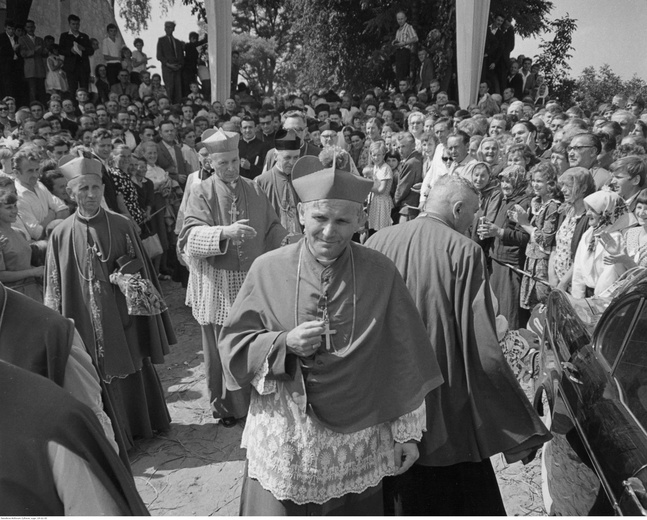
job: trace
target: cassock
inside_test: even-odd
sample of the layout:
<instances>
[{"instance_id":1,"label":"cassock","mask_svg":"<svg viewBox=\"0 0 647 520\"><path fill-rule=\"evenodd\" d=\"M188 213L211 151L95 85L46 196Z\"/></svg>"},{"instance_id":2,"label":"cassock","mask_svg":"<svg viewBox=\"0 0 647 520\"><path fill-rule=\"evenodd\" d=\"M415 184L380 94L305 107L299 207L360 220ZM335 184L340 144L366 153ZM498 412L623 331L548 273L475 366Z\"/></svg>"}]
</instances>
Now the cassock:
<instances>
[{"instance_id":1,"label":"cassock","mask_svg":"<svg viewBox=\"0 0 647 520\"><path fill-rule=\"evenodd\" d=\"M123 515L148 515L131 476L106 439L99 423L91 410L48 379L0 360L0 413L4 420L0 422L0 510L5 516Z\"/></svg>"},{"instance_id":2,"label":"cassock","mask_svg":"<svg viewBox=\"0 0 647 520\"><path fill-rule=\"evenodd\" d=\"M48 248L45 278L45 304L73 320L103 380L117 416L115 427L123 436L128 448L132 447L134 437L151 438L155 431L167 431L170 426L170 417L166 405L163 390L153 364L162 364L171 344L176 342L168 310L153 316L130 315L125 297L117 286L110 282L109 276L119 268L117 260L136 259L142 262L140 273L143 278L150 281L161 295L161 290L150 261L130 220L120 215L101 209L94 217L84 218L77 211L53 230Z\"/></svg>"},{"instance_id":3,"label":"cassock","mask_svg":"<svg viewBox=\"0 0 647 520\"><path fill-rule=\"evenodd\" d=\"M240 159L247 159L250 163L250 169L245 169L241 167L240 171L242 176L250 179L254 179L260 175L262 171L266 153L268 149L268 145L259 139L255 137L250 141L246 141L242 139L238 142Z\"/></svg>"},{"instance_id":4,"label":"cassock","mask_svg":"<svg viewBox=\"0 0 647 520\"><path fill-rule=\"evenodd\" d=\"M249 402L249 390L231 392L225 389L217 342L218 333L253 261L262 254L280 246L287 233L260 187L251 180L239 177L234 186L225 183L216 174L209 178L193 185L184 210L184 223L178 238L178 247L187 263L190 271L186 300L202 329L202 338L211 408L215 418L241 418L246 415ZM256 230L257 235L242 242L221 239L222 228L242 219L249 219L249 225Z\"/></svg>"},{"instance_id":5,"label":"cassock","mask_svg":"<svg viewBox=\"0 0 647 520\"><path fill-rule=\"evenodd\" d=\"M489 456L503 452L508 462L520 461L550 439L550 435L520 387L504 357L497 338L494 312L484 254L478 245L436 217L422 216L408 223L379 231L367 241L367 246L382 252L393 261L402 274L425 324L433 351L440 365L445 383L427 395L427 430L419 446L420 458L410 471L394 479L396 489L402 492L403 514L486 515L505 514Z\"/></svg>"},{"instance_id":6,"label":"cassock","mask_svg":"<svg viewBox=\"0 0 647 520\"><path fill-rule=\"evenodd\" d=\"M394 473L393 443L419 439L424 418L424 396L442 381L422 323L404 283L393 264L382 255L353 243L328 267L321 264L312 255L305 239L259 257L253 264L220 335L219 346L229 389L252 387L251 403L241 444L247 449L248 472L241 498L241 514L380 514L382 500L379 485L384 476ZM286 336L299 323L323 318L334 333L322 338L322 345L311 358L299 358L287 351Z\"/></svg>"},{"instance_id":7,"label":"cassock","mask_svg":"<svg viewBox=\"0 0 647 520\"><path fill-rule=\"evenodd\" d=\"M298 234L302 232L302 227L300 223L297 209L297 205L300 201L298 196L292 185L291 177L280 171L276 165L268 171L259 176L255 180L269 200L280 219L283 227L291 234Z\"/></svg>"}]
</instances>

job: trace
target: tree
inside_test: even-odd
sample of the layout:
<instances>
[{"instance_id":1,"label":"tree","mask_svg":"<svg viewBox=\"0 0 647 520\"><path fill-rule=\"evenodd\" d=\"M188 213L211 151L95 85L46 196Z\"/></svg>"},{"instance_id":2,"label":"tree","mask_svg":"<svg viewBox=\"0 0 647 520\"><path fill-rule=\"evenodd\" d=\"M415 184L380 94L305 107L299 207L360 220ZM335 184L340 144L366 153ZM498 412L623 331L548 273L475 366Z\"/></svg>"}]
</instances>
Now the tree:
<instances>
[{"instance_id":1,"label":"tree","mask_svg":"<svg viewBox=\"0 0 647 520\"><path fill-rule=\"evenodd\" d=\"M272 95L278 83L283 83L291 72L286 58L294 51L295 45L299 38L297 34L291 30L292 24L292 18L284 0L235 0L233 4L233 24L234 32L233 47L240 52L241 74L248 82L261 88L264 93Z\"/></svg>"},{"instance_id":2,"label":"tree","mask_svg":"<svg viewBox=\"0 0 647 520\"><path fill-rule=\"evenodd\" d=\"M598 71L593 67L586 67L575 83L577 92L577 100L582 108L591 111L596 111L601 103L610 103L616 94L624 94L628 96L642 95L644 98L647 94L647 85L644 80L634 75L630 80L624 81L618 75L613 72L608 64L603 64Z\"/></svg>"},{"instance_id":3,"label":"tree","mask_svg":"<svg viewBox=\"0 0 647 520\"><path fill-rule=\"evenodd\" d=\"M456 37L455 0L363 0L350 2L346 0L289 0L296 15L293 30L308 36L302 43L297 61L308 63L307 70L299 74L302 86L328 87L333 86L348 86L358 90L378 83L385 87L392 75L392 58L393 50L390 44L397 29L396 12L403 8L419 37L420 44L432 47L432 55L439 75L444 77L443 85L447 86L454 72L455 43ZM547 27L546 18L553 6L552 2L545 0L492 0L492 10L514 17L517 34L524 36L536 34Z\"/></svg>"},{"instance_id":4,"label":"tree","mask_svg":"<svg viewBox=\"0 0 647 520\"><path fill-rule=\"evenodd\" d=\"M541 54L533 62L538 65L546 80L551 96L557 97L562 103L569 104L575 89L575 82L569 77L570 66L568 61L572 56L571 52L575 49L572 45L572 36L577 27L577 20L570 17L567 13L564 17L548 22L547 27L553 36L550 41L542 37L540 45Z\"/></svg>"}]
</instances>

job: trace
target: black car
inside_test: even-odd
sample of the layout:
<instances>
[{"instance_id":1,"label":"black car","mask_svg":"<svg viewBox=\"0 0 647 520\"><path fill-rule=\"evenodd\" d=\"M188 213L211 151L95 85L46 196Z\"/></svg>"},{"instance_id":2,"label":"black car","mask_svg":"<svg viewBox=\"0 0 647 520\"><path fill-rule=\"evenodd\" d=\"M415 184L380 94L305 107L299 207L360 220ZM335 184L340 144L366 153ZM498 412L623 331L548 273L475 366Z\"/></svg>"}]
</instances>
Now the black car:
<instances>
[{"instance_id":1,"label":"black car","mask_svg":"<svg viewBox=\"0 0 647 520\"><path fill-rule=\"evenodd\" d=\"M647 269L637 269L630 272L617 284L606 298L575 300L562 291L552 291L548 300L536 374L535 406L555 438L544 447L542 458L543 488L545 507L549 514L578 516L585 515L647 515L647 345Z\"/></svg>"}]
</instances>

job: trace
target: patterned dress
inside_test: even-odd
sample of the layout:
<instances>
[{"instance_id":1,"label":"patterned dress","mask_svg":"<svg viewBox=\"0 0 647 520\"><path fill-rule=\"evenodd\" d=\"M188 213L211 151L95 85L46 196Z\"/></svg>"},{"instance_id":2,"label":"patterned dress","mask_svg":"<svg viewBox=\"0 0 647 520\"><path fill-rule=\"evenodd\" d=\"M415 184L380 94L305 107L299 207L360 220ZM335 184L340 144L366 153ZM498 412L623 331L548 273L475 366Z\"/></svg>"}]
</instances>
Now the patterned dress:
<instances>
[{"instance_id":1,"label":"patterned dress","mask_svg":"<svg viewBox=\"0 0 647 520\"><path fill-rule=\"evenodd\" d=\"M578 223L580 216L575 214L575 210L571 207L566 214L564 219L555 236L555 242L554 259L553 261L555 274L558 281L561 281L573 264L571 249L571 244L577 223Z\"/></svg>"},{"instance_id":2,"label":"patterned dress","mask_svg":"<svg viewBox=\"0 0 647 520\"><path fill-rule=\"evenodd\" d=\"M386 188L382 194L372 193L369 196L368 221L369 229L378 230L388 226L392 225L391 212L394 206L393 201L390 194L391 186L393 182L393 172L388 164L384 163L380 166L374 166L372 170L372 177L375 187L378 187L382 181L387 180Z\"/></svg>"},{"instance_id":3,"label":"patterned dress","mask_svg":"<svg viewBox=\"0 0 647 520\"><path fill-rule=\"evenodd\" d=\"M533 198L531 205L533 215L531 224L535 229L526 248L526 255L525 270L538 279L548 281L548 267L550 254L554 246L558 223L560 202L552 199L542 204L540 199ZM529 277L524 276L521 283L520 302L522 308L531 309L538 303L545 301L549 291L548 286L540 283Z\"/></svg>"}]
</instances>

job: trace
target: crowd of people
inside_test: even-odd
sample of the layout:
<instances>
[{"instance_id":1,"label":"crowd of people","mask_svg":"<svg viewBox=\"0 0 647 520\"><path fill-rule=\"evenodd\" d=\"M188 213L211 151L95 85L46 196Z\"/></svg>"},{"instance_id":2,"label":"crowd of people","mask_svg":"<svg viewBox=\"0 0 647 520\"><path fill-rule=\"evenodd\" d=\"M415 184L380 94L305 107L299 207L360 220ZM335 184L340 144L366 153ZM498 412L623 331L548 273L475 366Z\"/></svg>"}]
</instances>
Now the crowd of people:
<instances>
[{"instance_id":1,"label":"crowd of people","mask_svg":"<svg viewBox=\"0 0 647 520\"><path fill-rule=\"evenodd\" d=\"M11 415L17 404L4 396L30 390L61 407L60 421L20 400L24 431L34 431L40 449L29 453L19 437L1 445L0 492L5 514L120 514L145 512L129 473L128 451L137 440L168 430L171 422L156 369L176 339L159 281L172 281L186 287L186 301L201 329L211 413L226 428L245 418L246 476L241 499L242 514L506 514L489 457L502 452L509 461L529 460L550 436L519 386L523 329L554 288L580 298L603 294L626 270L647 265L647 115L642 98L619 93L592 114L549 98L527 56L511 61L508 88L484 80L477 103L462 108L443 91L421 48L418 72L405 68L392 91L377 87L361 93L324 90L273 97L252 96L243 83L228 100L208 102L195 78L186 83L181 61L189 45L174 38L172 21L157 45L164 76L149 84L141 41L127 54L111 25L102 50L107 62L89 76L90 42L73 14L59 49L73 99L49 88L43 104L39 85L28 91L38 98L24 104L7 93L0 101L1 142L0 205L0 409ZM398 14L400 49L414 43L403 12ZM70 49L87 63L75 73L66 70ZM26 459L32 468L54 467L31 480L28 470L14 471ZM55 387L62 387L95 413L82 411ZM28 371L47 377L53 384L34 384ZM505 20L494 15L493 35ZM34 26L26 23L27 37L34 41ZM43 325L25 330L25 320Z\"/></svg>"}]
</instances>

